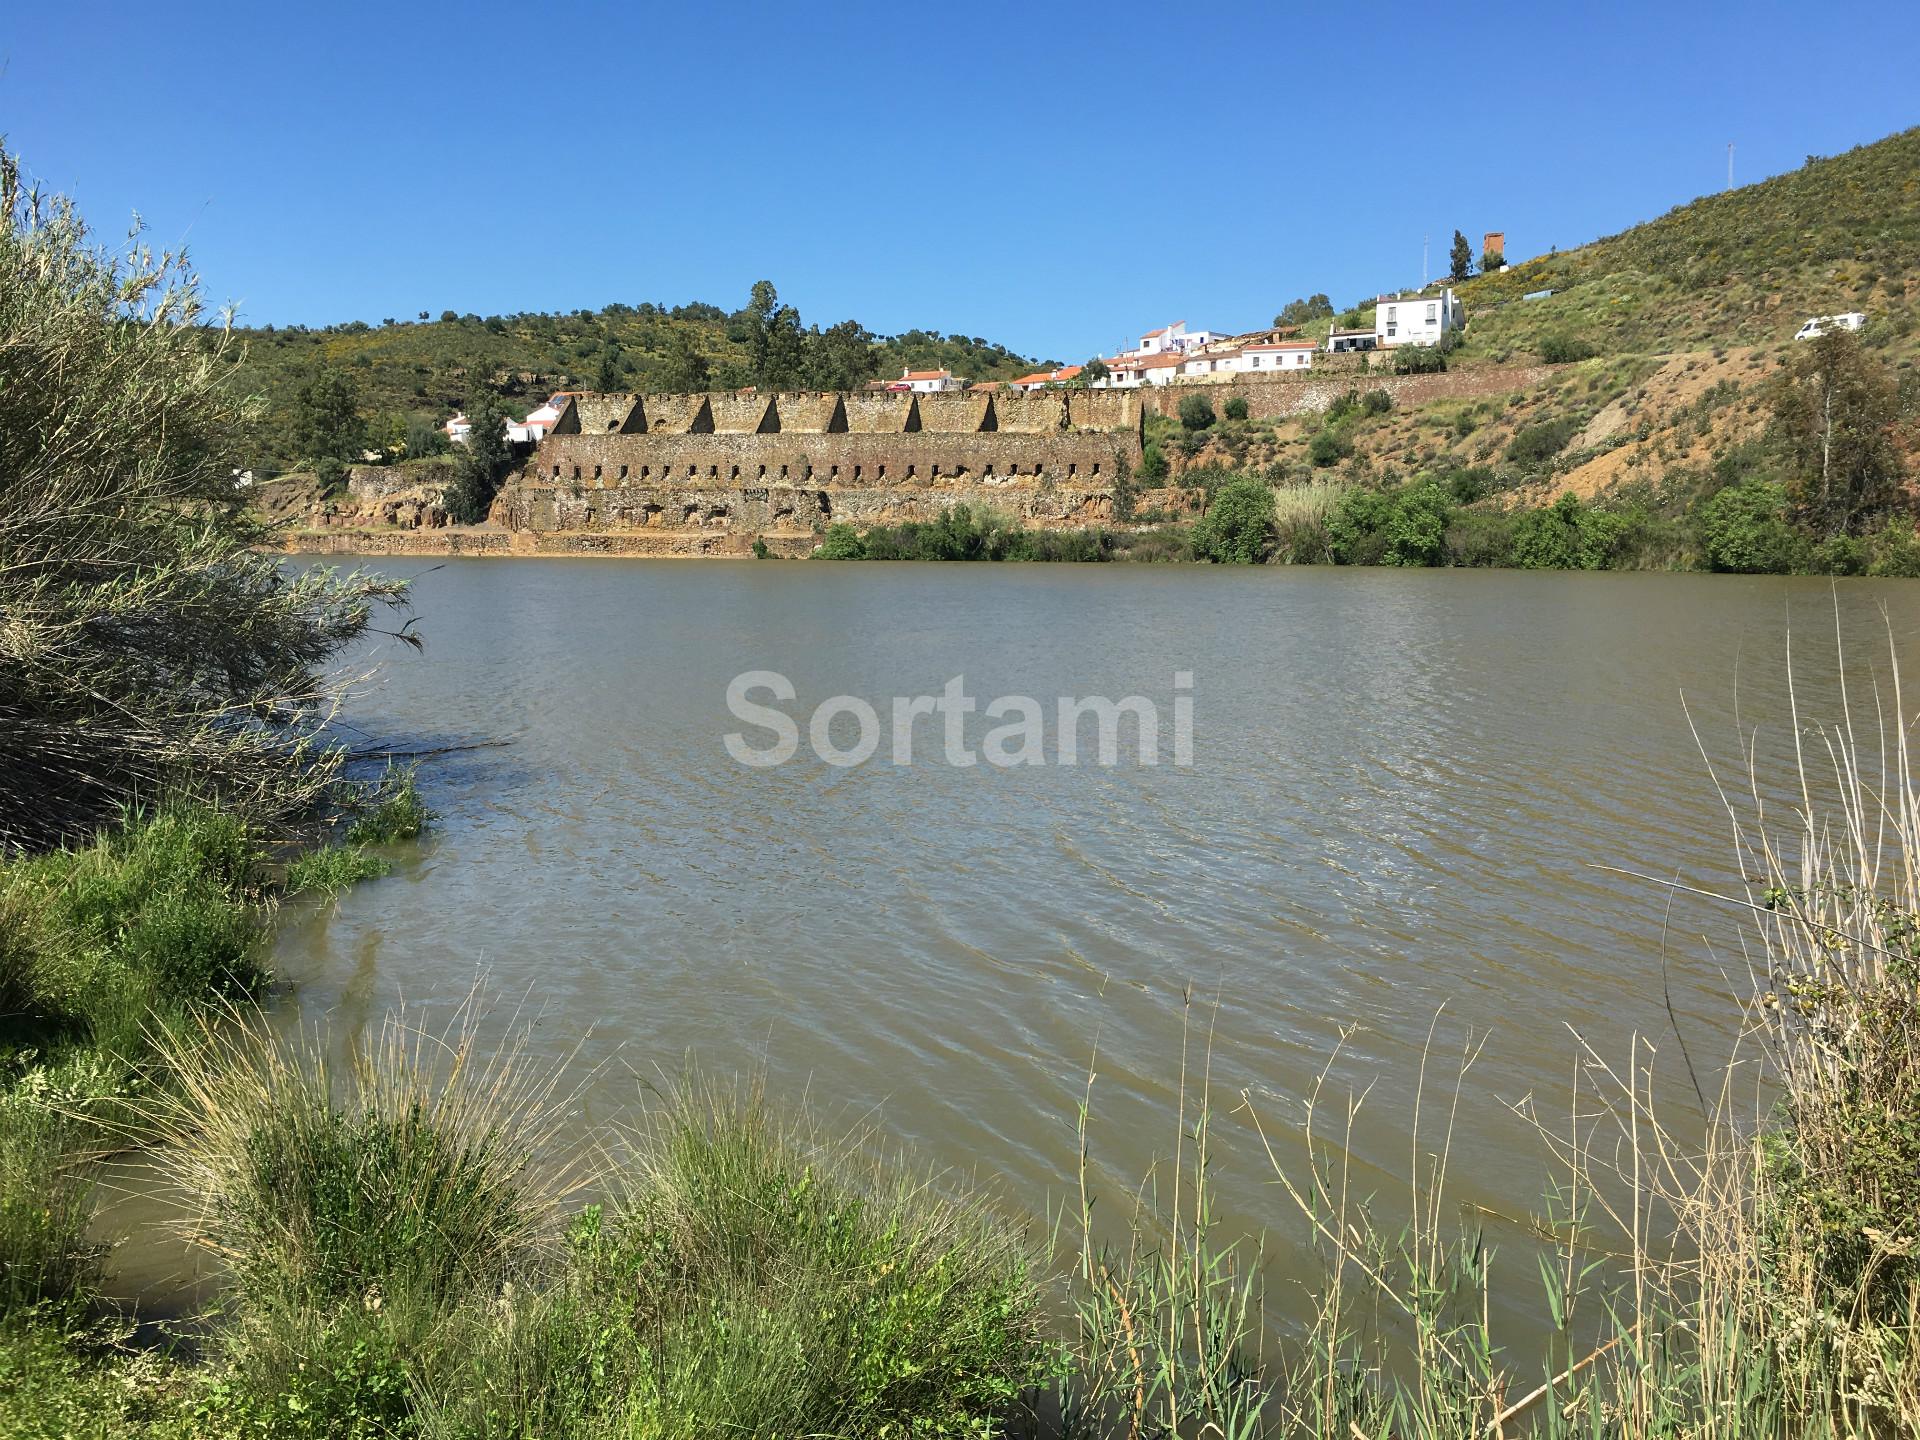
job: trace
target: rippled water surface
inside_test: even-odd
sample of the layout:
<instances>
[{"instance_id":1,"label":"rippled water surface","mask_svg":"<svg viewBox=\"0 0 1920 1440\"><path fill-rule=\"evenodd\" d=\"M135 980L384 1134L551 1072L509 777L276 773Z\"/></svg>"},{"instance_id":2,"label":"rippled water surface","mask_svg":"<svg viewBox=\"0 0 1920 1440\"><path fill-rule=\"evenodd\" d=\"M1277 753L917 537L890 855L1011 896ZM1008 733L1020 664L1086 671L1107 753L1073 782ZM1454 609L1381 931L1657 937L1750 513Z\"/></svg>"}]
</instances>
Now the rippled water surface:
<instances>
[{"instance_id":1,"label":"rippled water surface","mask_svg":"<svg viewBox=\"0 0 1920 1440\"><path fill-rule=\"evenodd\" d=\"M1173 1145L1186 991L1206 1000L1216 1088L1230 1110L1243 1090L1280 1126L1347 1026L1359 1026L1333 1070L1337 1087L1375 1085L1357 1155L1385 1187L1409 1168L1409 1094L1435 1013L1444 1048L1493 1032L1465 1091L1453 1161L1464 1199L1510 1214L1536 1199L1541 1156L1506 1104L1565 1097L1574 1028L1620 1053L1635 1031L1671 1048L1661 946L1674 1013L1698 1056L1723 1045L1741 964L1735 923L1600 864L1725 888L1733 865L1726 824L1682 708L1683 693L1716 760L1738 766L1738 721L1758 731L1763 766L1789 753L1784 663L1789 621L1805 710L1833 715L1836 609L1859 699L1920 630L1920 585L1688 576L1161 568L453 560L419 575L414 598L426 654L372 646L380 668L349 717L378 741L424 747L485 738L505 745L428 760L422 776L440 825L384 879L284 923L277 962L298 988L284 1010L349 1031L404 999L446 1008L484 971L495 989L540 1008L539 1046L605 1064L589 1090L594 1123L618 1120L646 1078L692 1057L727 1074L764 1065L771 1084L849 1122L869 1113L932 1160L1000 1180L1010 1203L1038 1216L1072 1184L1074 1114L1098 1043L1093 1144L1104 1186L1134 1182ZM1175 671L1194 673L1193 767L950 768L923 742L920 764L746 769L725 754L727 681L748 668L783 671L798 687L797 715L830 695L932 694L957 674L976 697L1144 694L1168 707ZM1231 1217L1258 1226L1288 1219L1234 1116L1224 1118L1220 1167Z\"/></svg>"}]
</instances>

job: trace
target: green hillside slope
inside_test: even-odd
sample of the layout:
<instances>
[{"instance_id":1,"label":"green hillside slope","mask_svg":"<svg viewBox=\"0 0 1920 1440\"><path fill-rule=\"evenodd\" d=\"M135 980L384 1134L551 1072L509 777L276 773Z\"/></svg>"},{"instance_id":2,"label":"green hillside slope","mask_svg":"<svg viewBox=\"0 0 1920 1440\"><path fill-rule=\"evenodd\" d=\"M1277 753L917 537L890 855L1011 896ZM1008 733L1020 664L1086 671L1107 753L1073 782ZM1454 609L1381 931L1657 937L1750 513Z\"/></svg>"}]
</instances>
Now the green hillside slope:
<instances>
[{"instance_id":1,"label":"green hillside slope","mask_svg":"<svg viewBox=\"0 0 1920 1440\"><path fill-rule=\"evenodd\" d=\"M370 444L390 444L403 438L408 422L437 424L454 410L471 404L483 387L500 397L505 408L524 412L555 391L570 389L725 389L754 382L748 313L702 303L675 306L615 304L596 311L399 319L325 327L257 328L239 331L245 352L238 383L266 403L248 435L247 462L273 473L305 458L292 435L296 393L317 374L329 372L347 377ZM898 375L903 368L946 368L971 380L1012 378L1041 364L982 338L915 330L892 336L873 336L852 321L826 329L805 327L796 383L827 386ZM690 356L706 365L705 385L688 378Z\"/></svg>"},{"instance_id":2,"label":"green hillside slope","mask_svg":"<svg viewBox=\"0 0 1920 1440\"><path fill-rule=\"evenodd\" d=\"M1565 335L1586 339L1605 352L1663 352L1785 340L1811 315L1857 310L1870 316L1867 344L1907 351L1915 347L1916 298L1920 298L1920 127L1830 158L1812 157L1797 171L1678 207L1661 218L1566 252L1537 258L1459 287L1470 314L1470 353L1477 357L1536 350L1544 336ZM1546 299L1526 301L1521 296L1547 288L1555 292Z\"/></svg>"}]
</instances>

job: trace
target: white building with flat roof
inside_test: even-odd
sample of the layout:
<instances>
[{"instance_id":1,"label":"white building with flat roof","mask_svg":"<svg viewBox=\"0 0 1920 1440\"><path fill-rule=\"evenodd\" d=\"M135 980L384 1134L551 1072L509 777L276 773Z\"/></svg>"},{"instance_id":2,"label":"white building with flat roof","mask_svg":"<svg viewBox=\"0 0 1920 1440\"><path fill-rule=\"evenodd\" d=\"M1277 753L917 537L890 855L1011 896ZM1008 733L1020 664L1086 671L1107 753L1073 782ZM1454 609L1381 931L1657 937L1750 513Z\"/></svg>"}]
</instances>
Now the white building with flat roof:
<instances>
[{"instance_id":1,"label":"white building with flat roof","mask_svg":"<svg viewBox=\"0 0 1920 1440\"><path fill-rule=\"evenodd\" d=\"M1375 332L1377 345L1388 348L1409 345L1438 345L1447 334L1460 328L1464 312L1449 286L1435 295L1422 294L1381 297L1376 303Z\"/></svg>"}]
</instances>

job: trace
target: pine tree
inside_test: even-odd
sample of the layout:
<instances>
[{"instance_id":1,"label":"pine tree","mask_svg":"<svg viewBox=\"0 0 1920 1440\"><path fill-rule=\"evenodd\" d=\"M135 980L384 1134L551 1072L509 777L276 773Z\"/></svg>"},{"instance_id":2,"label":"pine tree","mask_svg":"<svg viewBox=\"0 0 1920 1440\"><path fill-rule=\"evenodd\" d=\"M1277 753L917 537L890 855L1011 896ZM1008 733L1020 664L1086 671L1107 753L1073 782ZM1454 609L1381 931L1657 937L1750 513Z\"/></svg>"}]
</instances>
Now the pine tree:
<instances>
[{"instance_id":1,"label":"pine tree","mask_svg":"<svg viewBox=\"0 0 1920 1440\"><path fill-rule=\"evenodd\" d=\"M1456 229L1450 251L1451 272L1449 277L1456 282L1464 281L1471 276L1473 269L1473 259L1471 247L1465 235Z\"/></svg>"}]
</instances>

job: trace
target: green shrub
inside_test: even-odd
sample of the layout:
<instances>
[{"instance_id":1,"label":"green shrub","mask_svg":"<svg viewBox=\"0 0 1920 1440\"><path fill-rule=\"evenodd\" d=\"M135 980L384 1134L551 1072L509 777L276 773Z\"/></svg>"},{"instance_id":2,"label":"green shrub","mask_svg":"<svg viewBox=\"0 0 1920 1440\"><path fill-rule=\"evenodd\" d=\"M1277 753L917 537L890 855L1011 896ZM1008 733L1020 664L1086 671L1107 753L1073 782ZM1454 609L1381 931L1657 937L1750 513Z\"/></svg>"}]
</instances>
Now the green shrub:
<instances>
[{"instance_id":1,"label":"green shrub","mask_svg":"<svg viewBox=\"0 0 1920 1440\"><path fill-rule=\"evenodd\" d=\"M1247 421L1249 414L1248 402L1243 397L1235 396L1227 399L1224 404L1223 411L1225 418L1231 421Z\"/></svg>"},{"instance_id":2,"label":"green shrub","mask_svg":"<svg viewBox=\"0 0 1920 1440\"><path fill-rule=\"evenodd\" d=\"M1249 477L1240 477L1227 482L1214 493L1205 516L1193 526L1192 543L1196 556L1216 563L1249 564L1263 563L1271 553L1276 539L1274 491L1262 481Z\"/></svg>"},{"instance_id":3,"label":"green shrub","mask_svg":"<svg viewBox=\"0 0 1920 1440\"><path fill-rule=\"evenodd\" d=\"M1396 374L1420 374L1444 372L1447 368L1446 355L1440 347L1413 345L1399 347L1393 351L1393 367Z\"/></svg>"},{"instance_id":4,"label":"green shrub","mask_svg":"<svg viewBox=\"0 0 1920 1440\"><path fill-rule=\"evenodd\" d=\"M1755 479L1721 489L1696 507L1695 525L1709 569L1737 573L1788 573L1804 564L1806 544L1788 523L1786 495L1779 485Z\"/></svg>"},{"instance_id":5,"label":"green shrub","mask_svg":"<svg viewBox=\"0 0 1920 1440\"><path fill-rule=\"evenodd\" d=\"M1880 577L1920 578L1920 541L1910 520L1890 519L1881 531L1872 537L1867 574Z\"/></svg>"},{"instance_id":6,"label":"green shrub","mask_svg":"<svg viewBox=\"0 0 1920 1440\"><path fill-rule=\"evenodd\" d=\"M1214 425L1216 418L1212 404L1206 396L1194 392L1181 397L1178 408L1178 415L1181 426L1188 431L1196 431L1206 429Z\"/></svg>"},{"instance_id":7,"label":"green shrub","mask_svg":"<svg viewBox=\"0 0 1920 1440\"><path fill-rule=\"evenodd\" d=\"M1429 566L1441 563L1453 508L1446 492L1437 484L1428 482L1389 492L1354 489L1329 516L1327 527L1329 548L1336 562L1344 564L1382 564L1398 566Z\"/></svg>"},{"instance_id":8,"label":"green shrub","mask_svg":"<svg viewBox=\"0 0 1920 1440\"><path fill-rule=\"evenodd\" d=\"M1457 504L1468 505L1483 499L1495 490L1495 475L1487 466L1455 467L1441 475L1440 481Z\"/></svg>"},{"instance_id":9,"label":"green shrub","mask_svg":"<svg viewBox=\"0 0 1920 1440\"><path fill-rule=\"evenodd\" d=\"M360 812L346 830L348 843L361 845L384 844L419 838L434 817L418 790L413 769L391 769L383 779L362 801Z\"/></svg>"},{"instance_id":10,"label":"green shrub","mask_svg":"<svg viewBox=\"0 0 1920 1440\"><path fill-rule=\"evenodd\" d=\"M1353 446L1343 433L1330 427L1315 433L1309 444L1309 458L1314 467L1329 468L1352 454Z\"/></svg>"},{"instance_id":11,"label":"green shrub","mask_svg":"<svg viewBox=\"0 0 1920 1440\"><path fill-rule=\"evenodd\" d=\"M1562 416L1526 426L1518 431L1508 445L1507 456L1512 462L1527 468L1538 468L1563 451L1580 428L1579 422L1571 416Z\"/></svg>"},{"instance_id":12,"label":"green shrub","mask_svg":"<svg viewBox=\"0 0 1920 1440\"><path fill-rule=\"evenodd\" d=\"M1515 522L1513 517L1503 512L1456 511L1451 517L1444 536L1445 564L1466 567L1507 567L1513 564L1514 534Z\"/></svg>"},{"instance_id":13,"label":"green shrub","mask_svg":"<svg viewBox=\"0 0 1920 1440\"><path fill-rule=\"evenodd\" d=\"M1869 561L1867 545L1858 538L1843 535L1832 537L1814 546L1807 566L1812 573L1839 576L1856 576L1866 573Z\"/></svg>"},{"instance_id":14,"label":"green shrub","mask_svg":"<svg viewBox=\"0 0 1920 1440\"><path fill-rule=\"evenodd\" d=\"M860 535L853 526L844 522L837 522L828 526L821 543L813 552L815 558L831 560L862 560L866 558L866 548Z\"/></svg>"},{"instance_id":15,"label":"green shrub","mask_svg":"<svg viewBox=\"0 0 1920 1440\"><path fill-rule=\"evenodd\" d=\"M1570 493L1561 495L1553 505L1525 512L1515 523L1512 538L1512 563L1520 568L1547 569L1600 569L1608 567L1624 526L1619 517L1584 505L1578 497Z\"/></svg>"},{"instance_id":16,"label":"green shrub","mask_svg":"<svg viewBox=\"0 0 1920 1440\"><path fill-rule=\"evenodd\" d=\"M1170 468L1163 452L1157 444L1149 443L1143 449L1142 460L1137 472L1137 479L1143 487L1155 488L1165 484Z\"/></svg>"},{"instance_id":17,"label":"green shrub","mask_svg":"<svg viewBox=\"0 0 1920 1440\"><path fill-rule=\"evenodd\" d=\"M1598 354L1597 346L1586 340L1562 335L1547 335L1540 340L1538 349L1542 361L1548 364L1562 364L1588 359Z\"/></svg>"}]
</instances>

